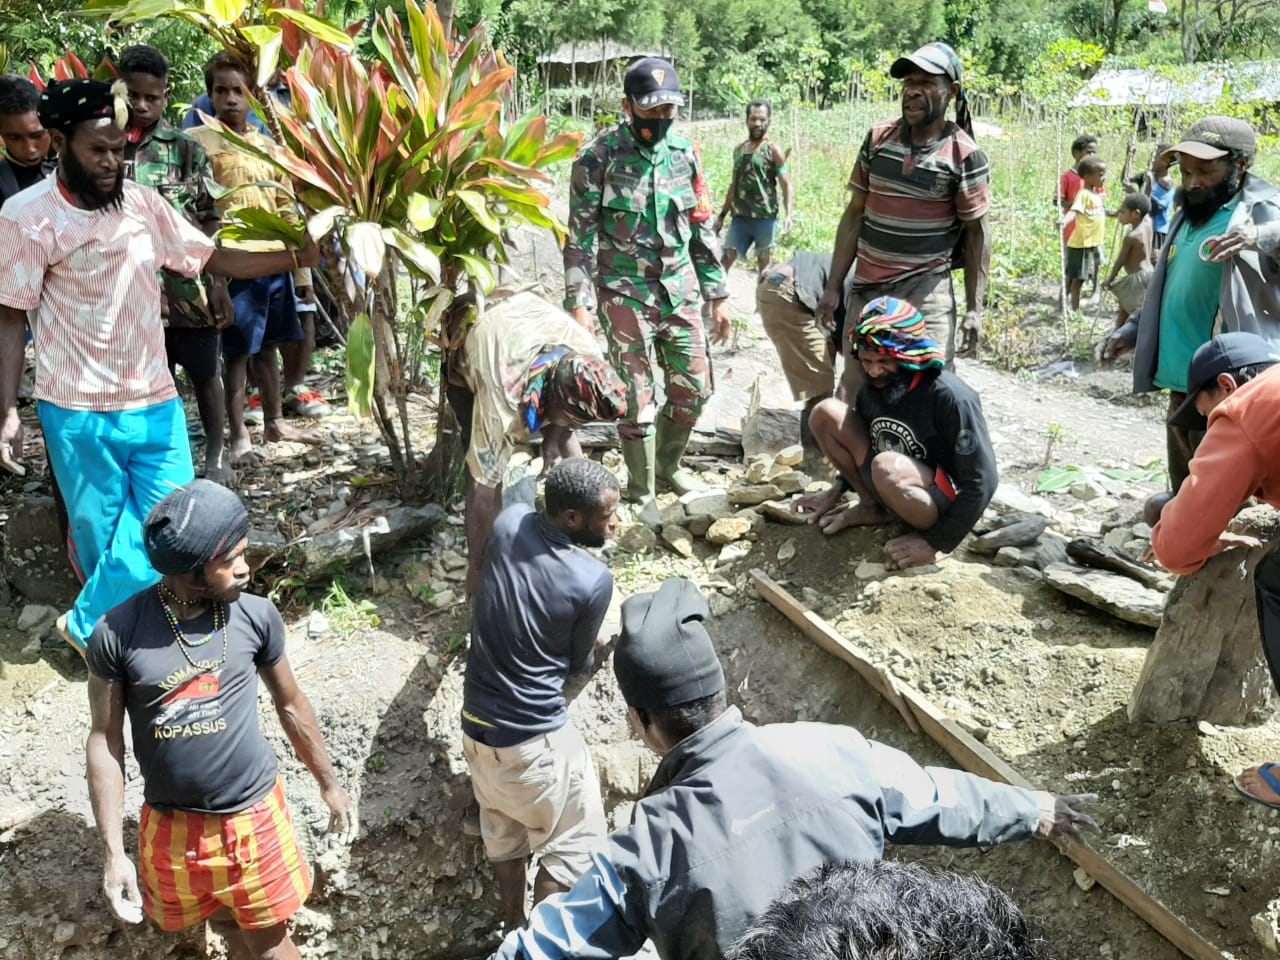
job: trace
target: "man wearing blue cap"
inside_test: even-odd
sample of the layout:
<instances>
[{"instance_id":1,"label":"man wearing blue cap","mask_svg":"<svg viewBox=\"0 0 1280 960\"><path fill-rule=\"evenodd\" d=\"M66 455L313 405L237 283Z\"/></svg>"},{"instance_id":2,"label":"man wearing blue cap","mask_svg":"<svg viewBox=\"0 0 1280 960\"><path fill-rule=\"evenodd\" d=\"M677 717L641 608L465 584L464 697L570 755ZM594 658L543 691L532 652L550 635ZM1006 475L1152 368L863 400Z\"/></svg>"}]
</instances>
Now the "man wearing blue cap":
<instances>
[{"instance_id":1,"label":"man wearing blue cap","mask_svg":"<svg viewBox=\"0 0 1280 960\"><path fill-rule=\"evenodd\" d=\"M926 317L930 338L942 346L949 369L955 354L975 351L982 329L981 314L989 270L991 233L988 217L991 204L989 164L974 139L959 57L949 45L935 41L892 63L889 75L902 82L901 117L875 124L865 137L849 180L850 201L839 224L828 285L817 310L819 320L829 322L849 270L854 270L853 288L846 306L848 316L857 316L869 301L884 295L912 302ZM952 270L963 267L965 307L957 346L956 302L952 284ZM863 379L859 363L846 362L845 393L852 398ZM956 122L947 120L946 110L955 101Z\"/></svg>"},{"instance_id":2,"label":"man wearing blue cap","mask_svg":"<svg viewBox=\"0 0 1280 960\"><path fill-rule=\"evenodd\" d=\"M594 332L597 315L609 344L610 360L627 387L627 416L617 425L629 477L626 498L637 506L640 520L654 527L659 522L654 483L660 480L681 494L703 486L680 462L699 414L713 391L708 339L721 344L729 338L730 324L720 246L711 225L713 211L698 152L693 143L668 132L684 98L674 66L664 60L643 57L630 66L624 79L623 122L585 147L574 163L570 191L569 234L564 253L566 308L583 327ZM665 403L657 406L653 358L664 373ZM701 309L704 300L711 305L712 331L706 331Z\"/></svg>"},{"instance_id":3,"label":"man wearing blue cap","mask_svg":"<svg viewBox=\"0 0 1280 960\"><path fill-rule=\"evenodd\" d=\"M1208 341L1194 353L1187 373L1188 393L1169 423L1184 429L1206 431L1190 462L1188 476L1175 496L1164 505L1151 538L1157 560L1173 573L1184 575L1198 571L1210 557L1235 546L1257 546L1257 540L1227 531L1233 516L1252 497L1280 508L1280 351L1259 336L1244 332L1230 332ZM1276 685L1280 688L1280 559L1273 550L1258 562L1253 576L1263 648ZM1249 799L1280 810L1280 763L1270 762L1247 769L1235 778L1236 789Z\"/></svg>"},{"instance_id":4,"label":"man wearing blue cap","mask_svg":"<svg viewBox=\"0 0 1280 960\"><path fill-rule=\"evenodd\" d=\"M655 593L635 595L624 603L614 669L635 733L662 759L627 828L612 833L608 848L566 894L537 905L527 928L509 935L494 956L499 960L602 960L633 955L650 939L662 960L717 960L793 879L828 862L880 860L887 842L907 844L987 845L1042 835L1068 838L1097 825L1073 808L1095 796L1056 797L994 782L956 770L920 766L905 753L865 739L851 727L813 723L754 726L726 702L724 675L706 625L711 615L706 600L691 581L669 578Z\"/></svg>"}]
</instances>

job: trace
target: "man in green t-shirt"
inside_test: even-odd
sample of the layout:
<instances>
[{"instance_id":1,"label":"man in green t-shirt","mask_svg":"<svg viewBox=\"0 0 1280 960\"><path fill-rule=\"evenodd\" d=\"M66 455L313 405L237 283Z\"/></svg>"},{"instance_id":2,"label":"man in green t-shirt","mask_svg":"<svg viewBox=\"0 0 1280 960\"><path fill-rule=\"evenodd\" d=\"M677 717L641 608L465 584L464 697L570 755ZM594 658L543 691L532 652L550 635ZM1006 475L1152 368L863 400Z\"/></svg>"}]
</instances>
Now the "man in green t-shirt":
<instances>
[{"instance_id":1,"label":"man in green t-shirt","mask_svg":"<svg viewBox=\"0 0 1280 960\"><path fill-rule=\"evenodd\" d=\"M1197 349L1219 332L1240 330L1256 334L1280 347L1280 202L1280 190L1249 172L1258 147L1255 131L1245 121L1213 115L1194 123L1165 155L1178 161L1182 182L1175 199L1181 208L1160 255L1141 313L1116 330L1102 345L1104 360L1135 347L1134 393L1168 390L1170 416L1186 400L1188 362ZM1200 435L1170 423L1167 427L1168 464L1172 490L1176 493L1188 475L1188 464Z\"/></svg>"},{"instance_id":2,"label":"man in green t-shirt","mask_svg":"<svg viewBox=\"0 0 1280 960\"><path fill-rule=\"evenodd\" d=\"M754 100L748 104L746 112L748 139L736 146L733 153L731 182L722 210L714 222L714 230L719 236L726 215L732 214L733 220L724 247L723 266L727 271L740 255L745 258L754 244L757 256L757 269L761 276L770 263L780 210L778 190L781 186L783 220L782 233L789 233L792 225L793 191L787 164L788 153L767 137L771 119L771 104L765 100Z\"/></svg>"}]
</instances>

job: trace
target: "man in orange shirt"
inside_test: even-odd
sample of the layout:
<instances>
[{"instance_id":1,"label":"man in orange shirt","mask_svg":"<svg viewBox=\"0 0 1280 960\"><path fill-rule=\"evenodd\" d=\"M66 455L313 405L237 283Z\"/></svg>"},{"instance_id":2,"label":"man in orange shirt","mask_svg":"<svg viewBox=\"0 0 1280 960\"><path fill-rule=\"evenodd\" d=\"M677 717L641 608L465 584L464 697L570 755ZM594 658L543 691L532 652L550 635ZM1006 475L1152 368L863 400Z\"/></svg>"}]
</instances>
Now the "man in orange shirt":
<instances>
[{"instance_id":1,"label":"man in orange shirt","mask_svg":"<svg viewBox=\"0 0 1280 960\"><path fill-rule=\"evenodd\" d=\"M1172 426L1203 430L1208 429L1189 464L1189 474L1176 495L1164 505L1151 537L1156 558L1170 571L1183 576L1199 570L1209 558L1231 547L1258 545L1256 540L1226 530L1239 508L1253 496L1280 508L1280 350L1263 338L1248 332L1227 332L1198 347L1189 365L1187 398L1170 419ZM1280 688L1280 558L1274 550L1256 564L1254 583L1263 648L1274 680ZM1270 762L1251 767L1235 777L1236 790L1249 799L1280 810L1280 763Z\"/></svg>"}]
</instances>

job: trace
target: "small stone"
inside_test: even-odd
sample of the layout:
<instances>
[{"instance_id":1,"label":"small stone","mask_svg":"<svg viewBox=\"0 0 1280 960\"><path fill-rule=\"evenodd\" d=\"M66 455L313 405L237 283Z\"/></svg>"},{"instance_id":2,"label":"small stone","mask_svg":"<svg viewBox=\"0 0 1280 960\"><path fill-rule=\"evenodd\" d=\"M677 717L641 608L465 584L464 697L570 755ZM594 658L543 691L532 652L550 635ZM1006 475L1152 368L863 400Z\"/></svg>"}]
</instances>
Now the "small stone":
<instances>
[{"instance_id":1,"label":"small stone","mask_svg":"<svg viewBox=\"0 0 1280 960\"><path fill-rule=\"evenodd\" d=\"M21 649L20 654L23 658L33 658L39 656L42 648L42 643L40 638L33 638L26 643Z\"/></svg>"},{"instance_id":2,"label":"small stone","mask_svg":"<svg viewBox=\"0 0 1280 960\"><path fill-rule=\"evenodd\" d=\"M38 632L42 633L59 617L59 611L51 606L39 604L29 604L24 607L19 615L16 626L17 630L21 632Z\"/></svg>"},{"instance_id":3,"label":"small stone","mask_svg":"<svg viewBox=\"0 0 1280 960\"><path fill-rule=\"evenodd\" d=\"M636 554L655 550L658 544L657 534L644 524L633 524L625 529L617 540L618 548L624 552Z\"/></svg>"},{"instance_id":4,"label":"small stone","mask_svg":"<svg viewBox=\"0 0 1280 960\"><path fill-rule=\"evenodd\" d=\"M67 920L60 920L55 927L53 934L53 940L55 944L62 945L70 943L75 937L77 932L77 928L74 922Z\"/></svg>"},{"instance_id":5,"label":"small stone","mask_svg":"<svg viewBox=\"0 0 1280 960\"><path fill-rule=\"evenodd\" d=\"M864 560L858 563L854 571L854 576L860 579L870 579L882 577L886 574L888 569L886 564L877 562Z\"/></svg>"},{"instance_id":6,"label":"small stone","mask_svg":"<svg viewBox=\"0 0 1280 960\"><path fill-rule=\"evenodd\" d=\"M1214 737L1218 736L1220 731L1211 723L1205 720L1197 721L1197 729L1200 734L1207 737Z\"/></svg>"},{"instance_id":7,"label":"small stone","mask_svg":"<svg viewBox=\"0 0 1280 960\"><path fill-rule=\"evenodd\" d=\"M1265 909L1251 918L1251 928L1258 942L1267 950L1273 954L1280 955L1280 898L1269 902Z\"/></svg>"},{"instance_id":8,"label":"small stone","mask_svg":"<svg viewBox=\"0 0 1280 960\"><path fill-rule=\"evenodd\" d=\"M721 489L707 489L709 490L690 491L679 498L680 503L690 518L703 516L716 517L723 516L731 513L732 509L727 492Z\"/></svg>"},{"instance_id":9,"label":"small stone","mask_svg":"<svg viewBox=\"0 0 1280 960\"><path fill-rule=\"evenodd\" d=\"M745 558L751 552L752 544L746 541L738 541L726 544L722 549L717 559L717 569L725 565Z\"/></svg>"},{"instance_id":10,"label":"small stone","mask_svg":"<svg viewBox=\"0 0 1280 960\"><path fill-rule=\"evenodd\" d=\"M1072 876L1077 887L1086 892L1092 889L1096 884L1096 880L1085 871L1083 867L1077 867L1073 872Z\"/></svg>"},{"instance_id":11,"label":"small stone","mask_svg":"<svg viewBox=\"0 0 1280 960\"><path fill-rule=\"evenodd\" d=\"M712 524L715 518L708 516L696 516L690 518L685 526L694 537L704 537Z\"/></svg>"},{"instance_id":12,"label":"small stone","mask_svg":"<svg viewBox=\"0 0 1280 960\"><path fill-rule=\"evenodd\" d=\"M774 463L788 467L795 467L802 463L804 458L804 450L802 444L792 444L780 450L774 458Z\"/></svg>"},{"instance_id":13,"label":"small stone","mask_svg":"<svg viewBox=\"0 0 1280 960\"><path fill-rule=\"evenodd\" d=\"M787 563L795 557L797 551L795 539L787 539L779 548L777 554L777 559L779 563Z\"/></svg>"},{"instance_id":14,"label":"small stone","mask_svg":"<svg viewBox=\"0 0 1280 960\"><path fill-rule=\"evenodd\" d=\"M751 522L745 518L733 516L735 517L725 517L714 521L706 533L706 540L710 543L718 545L730 544L739 540L748 534L751 530Z\"/></svg>"},{"instance_id":15,"label":"small stone","mask_svg":"<svg viewBox=\"0 0 1280 960\"><path fill-rule=\"evenodd\" d=\"M1093 501L1105 495L1105 490L1095 481L1087 478L1073 483L1068 490L1075 499L1086 502Z\"/></svg>"},{"instance_id":16,"label":"small stone","mask_svg":"<svg viewBox=\"0 0 1280 960\"><path fill-rule=\"evenodd\" d=\"M805 473L794 470L790 470L770 479L771 483L780 490L782 494L789 495L803 492L811 482L811 478Z\"/></svg>"},{"instance_id":17,"label":"small stone","mask_svg":"<svg viewBox=\"0 0 1280 960\"><path fill-rule=\"evenodd\" d=\"M440 561L445 571L451 572L467 568L468 560L456 551L452 550L445 550L440 557Z\"/></svg>"},{"instance_id":18,"label":"small stone","mask_svg":"<svg viewBox=\"0 0 1280 960\"><path fill-rule=\"evenodd\" d=\"M722 594L718 592L714 592L710 594L709 605L713 616L720 617L732 612L739 606L739 602L733 597Z\"/></svg>"},{"instance_id":19,"label":"small stone","mask_svg":"<svg viewBox=\"0 0 1280 960\"><path fill-rule=\"evenodd\" d=\"M790 504L785 501L776 500L763 502L757 508L761 515L771 521L793 525L803 525L807 523L807 517L792 510Z\"/></svg>"},{"instance_id":20,"label":"small stone","mask_svg":"<svg viewBox=\"0 0 1280 960\"><path fill-rule=\"evenodd\" d=\"M312 611L308 618L307 632L309 639L315 639L325 636L330 630L330 623L329 618L319 611Z\"/></svg>"},{"instance_id":21,"label":"small stone","mask_svg":"<svg viewBox=\"0 0 1280 960\"><path fill-rule=\"evenodd\" d=\"M433 605L438 609L444 609L454 604L456 600L456 593L451 589L445 589L434 594L431 601Z\"/></svg>"},{"instance_id":22,"label":"small stone","mask_svg":"<svg viewBox=\"0 0 1280 960\"><path fill-rule=\"evenodd\" d=\"M773 484L742 484L731 487L728 493L728 501L735 506L753 506L771 500L775 500L783 496L783 491L777 486Z\"/></svg>"},{"instance_id":23,"label":"small stone","mask_svg":"<svg viewBox=\"0 0 1280 960\"><path fill-rule=\"evenodd\" d=\"M1115 549L1121 549L1127 540L1130 539L1130 531L1121 527L1117 527L1107 532L1103 538L1103 543L1108 547Z\"/></svg>"},{"instance_id":24,"label":"small stone","mask_svg":"<svg viewBox=\"0 0 1280 960\"><path fill-rule=\"evenodd\" d=\"M677 524L669 523L664 523L661 530L662 540L674 551L682 557L690 558L694 556L693 537L689 530Z\"/></svg>"},{"instance_id":25,"label":"small stone","mask_svg":"<svg viewBox=\"0 0 1280 960\"><path fill-rule=\"evenodd\" d=\"M678 525L683 525L687 518L687 515L683 506L677 499L660 508L660 520L663 525L671 524Z\"/></svg>"},{"instance_id":26,"label":"small stone","mask_svg":"<svg viewBox=\"0 0 1280 960\"><path fill-rule=\"evenodd\" d=\"M1152 527L1144 522L1133 524L1131 531L1134 537L1143 539L1150 540L1152 535Z\"/></svg>"},{"instance_id":27,"label":"small stone","mask_svg":"<svg viewBox=\"0 0 1280 960\"><path fill-rule=\"evenodd\" d=\"M744 477L746 484L760 484L766 482L770 471L774 464L773 459L767 455L763 454L750 458Z\"/></svg>"}]
</instances>

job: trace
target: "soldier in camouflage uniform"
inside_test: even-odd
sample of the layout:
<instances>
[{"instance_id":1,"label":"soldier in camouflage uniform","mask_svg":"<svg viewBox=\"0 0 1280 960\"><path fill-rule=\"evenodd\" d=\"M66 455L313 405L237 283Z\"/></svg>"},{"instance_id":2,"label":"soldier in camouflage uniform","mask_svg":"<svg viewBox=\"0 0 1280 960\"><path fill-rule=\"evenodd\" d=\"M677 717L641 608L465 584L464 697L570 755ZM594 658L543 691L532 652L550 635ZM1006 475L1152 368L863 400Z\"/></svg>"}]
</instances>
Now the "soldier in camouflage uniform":
<instances>
[{"instance_id":1,"label":"soldier in camouflage uniform","mask_svg":"<svg viewBox=\"0 0 1280 960\"><path fill-rule=\"evenodd\" d=\"M608 340L611 360L628 389L628 415L618 426L629 474L628 499L639 505L641 520L656 525L655 481L659 478L681 494L702 485L680 463L696 419L713 390L707 335L700 306L703 300L711 302L712 342L723 343L729 338L730 320L719 246L710 224L712 209L696 148L689 141L667 133L683 97L674 68L665 61L647 57L630 66L624 81L624 121L582 150L573 167L570 199L569 236L564 255L567 310L589 331L595 328L589 312L595 308ZM650 351L665 374L665 404L657 410Z\"/></svg>"},{"instance_id":2,"label":"soldier in camouflage uniform","mask_svg":"<svg viewBox=\"0 0 1280 960\"><path fill-rule=\"evenodd\" d=\"M188 220L212 236L218 229L221 220L205 181L213 179L210 164L202 147L161 118L167 102L169 68L165 57L152 46L138 45L124 49L117 66L130 97L130 126L126 133L126 173L139 184L156 187ZM206 275L192 280L167 271L160 274L167 357L171 370L181 365L193 387L206 440L205 477L227 485L235 481L224 454L225 404L220 373L220 329L231 323L234 316L225 278Z\"/></svg>"},{"instance_id":3,"label":"soldier in camouflage uniform","mask_svg":"<svg viewBox=\"0 0 1280 960\"><path fill-rule=\"evenodd\" d=\"M716 235L720 234L725 216L732 213L733 220L725 245L723 264L727 271L739 256L746 257L754 244L756 249L758 274L762 276L770 263L780 210L784 212L782 232L789 233L792 225L793 191L787 164L787 153L767 137L771 119L771 104L765 100L754 100L747 105L746 116L749 138L734 148L732 163L733 175L723 208L713 224ZM779 202L779 186L782 194L781 208Z\"/></svg>"}]
</instances>

